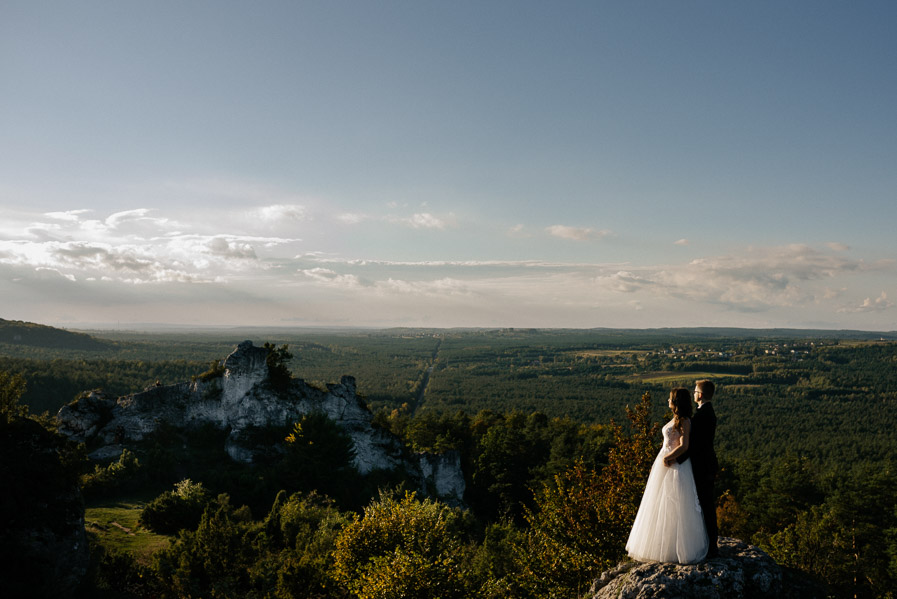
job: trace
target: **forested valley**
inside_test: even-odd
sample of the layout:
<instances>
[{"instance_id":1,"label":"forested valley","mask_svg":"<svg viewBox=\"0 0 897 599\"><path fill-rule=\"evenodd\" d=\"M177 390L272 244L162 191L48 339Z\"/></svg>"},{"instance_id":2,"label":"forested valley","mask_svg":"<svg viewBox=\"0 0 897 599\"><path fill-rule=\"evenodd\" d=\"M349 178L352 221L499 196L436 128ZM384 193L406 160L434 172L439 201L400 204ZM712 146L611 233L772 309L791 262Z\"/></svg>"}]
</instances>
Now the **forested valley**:
<instances>
[{"instance_id":1,"label":"forested valley","mask_svg":"<svg viewBox=\"0 0 897 599\"><path fill-rule=\"evenodd\" d=\"M400 473L357 474L351 466L352 448L338 429L310 416L291 430L270 430L284 440L283 455L263 465L233 464L220 448L224 431L164 429L111 464L87 461L85 448L59 442L62 461L79 482L86 504L92 558L84 597L578 597L599 573L625 556L623 548L649 467L660 446L659 428L669 417L666 402L670 389L708 377L718 385L714 403L719 419L716 442L722 468L717 484L721 533L759 545L796 578L822 582L833 597L892 597L897 584L897 482L893 460L897 437L897 336L856 332L701 329L637 330L501 330L205 331L157 333L91 332L89 337L54 337L45 330L31 343L27 329L8 336L0 325L0 383L6 424L28 413L50 431L57 408L94 388L119 396L192 379L212 369L244 338L281 347L291 374L321 388L347 374L354 376L377 425L399 437L409 452L459 452L467 486L464 507L451 507L409 491Z\"/></svg>"}]
</instances>

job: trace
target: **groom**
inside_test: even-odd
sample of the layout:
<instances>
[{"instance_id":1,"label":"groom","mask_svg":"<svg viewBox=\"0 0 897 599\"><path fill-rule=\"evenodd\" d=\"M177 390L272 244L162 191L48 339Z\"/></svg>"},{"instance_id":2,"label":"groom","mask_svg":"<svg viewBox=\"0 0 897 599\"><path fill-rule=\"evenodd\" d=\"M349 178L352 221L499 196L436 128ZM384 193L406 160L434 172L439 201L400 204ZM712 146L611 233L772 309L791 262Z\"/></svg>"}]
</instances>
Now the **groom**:
<instances>
[{"instance_id":1,"label":"groom","mask_svg":"<svg viewBox=\"0 0 897 599\"><path fill-rule=\"evenodd\" d=\"M698 498L701 505L702 513L709 540L708 558L718 557L718 529L716 513L716 499L714 484L719 464L714 449L714 442L717 420L711 401L716 387L710 380L703 379L696 382L694 396L698 407L693 416L688 450L677 459L680 464L690 457L692 461L692 466Z\"/></svg>"}]
</instances>

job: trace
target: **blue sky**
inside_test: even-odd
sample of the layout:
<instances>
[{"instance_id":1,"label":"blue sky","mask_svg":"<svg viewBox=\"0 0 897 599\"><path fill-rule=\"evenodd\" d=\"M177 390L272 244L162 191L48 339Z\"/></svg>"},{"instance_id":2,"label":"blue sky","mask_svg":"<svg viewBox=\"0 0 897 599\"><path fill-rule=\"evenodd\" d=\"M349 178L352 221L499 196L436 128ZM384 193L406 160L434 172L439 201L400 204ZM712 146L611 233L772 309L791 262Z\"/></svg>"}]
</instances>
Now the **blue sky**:
<instances>
[{"instance_id":1,"label":"blue sky","mask_svg":"<svg viewBox=\"0 0 897 599\"><path fill-rule=\"evenodd\" d=\"M76 327L98 324L621 327L706 326L897 329L897 114L897 5L890 2L160 2L6 2L0 12L0 317Z\"/></svg>"}]
</instances>

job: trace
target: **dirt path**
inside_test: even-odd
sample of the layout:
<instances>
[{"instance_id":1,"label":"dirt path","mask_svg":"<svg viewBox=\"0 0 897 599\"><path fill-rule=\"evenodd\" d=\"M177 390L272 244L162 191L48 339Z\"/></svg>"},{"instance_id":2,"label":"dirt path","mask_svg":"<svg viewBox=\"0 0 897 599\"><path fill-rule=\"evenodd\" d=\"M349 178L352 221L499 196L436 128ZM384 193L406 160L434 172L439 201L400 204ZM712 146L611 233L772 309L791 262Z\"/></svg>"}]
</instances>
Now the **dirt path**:
<instances>
[{"instance_id":1,"label":"dirt path","mask_svg":"<svg viewBox=\"0 0 897 599\"><path fill-rule=\"evenodd\" d=\"M113 521L109 524L118 528L130 536L135 536L135 534L133 533L131 528L126 527L115 521Z\"/></svg>"}]
</instances>

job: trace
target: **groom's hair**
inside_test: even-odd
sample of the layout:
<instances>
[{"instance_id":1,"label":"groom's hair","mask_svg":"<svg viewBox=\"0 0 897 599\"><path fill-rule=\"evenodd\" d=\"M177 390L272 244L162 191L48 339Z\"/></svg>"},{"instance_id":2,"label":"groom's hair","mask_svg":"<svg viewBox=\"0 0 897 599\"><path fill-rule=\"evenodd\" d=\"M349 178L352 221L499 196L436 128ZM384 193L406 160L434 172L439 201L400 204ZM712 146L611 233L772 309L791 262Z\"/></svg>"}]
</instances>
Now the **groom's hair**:
<instances>
[{"instance_id":1,"label":"groom's hair","mask_svg":"<svg viewBox=\"0 0 897 599\"><path fill-rule=\"evenodd\" d=\"M715 390L715 386L713 382L707 379L703 379L696 382L696 386L698 387L701 392L702 396L702 401L711 401Z\"/></svg>"}]
</instances>

